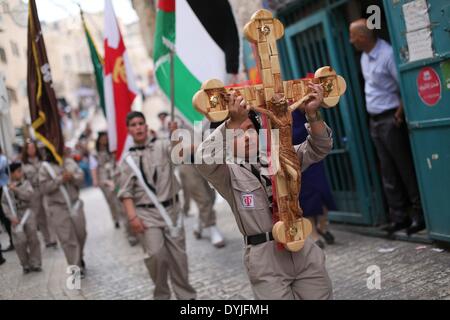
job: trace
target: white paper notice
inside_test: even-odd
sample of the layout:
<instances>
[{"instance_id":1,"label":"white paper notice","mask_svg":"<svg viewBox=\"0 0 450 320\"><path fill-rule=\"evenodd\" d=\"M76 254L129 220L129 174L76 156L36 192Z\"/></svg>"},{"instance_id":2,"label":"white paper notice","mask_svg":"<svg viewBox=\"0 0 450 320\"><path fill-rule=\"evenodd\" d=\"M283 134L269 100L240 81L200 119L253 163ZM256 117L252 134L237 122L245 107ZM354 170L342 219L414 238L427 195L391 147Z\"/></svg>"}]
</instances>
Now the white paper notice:
<instances>
[{"instance_id":1,"label":"white paper notice","mask_svg":"<svg viewBox=\"0 0 450 320\"><path fill-rule=\"evenodd\" d=\"M407 33L406 35L409 52L409 62L424 59L431 58L433 57L432 40L431 31L429 27L425 29L419 30Z\"/></svg>"},{"instance_id":2,"label":"white paper notice","mask_svg":"<svg viewBox=\"0 0 450 320\"><path fill-rule=\"evenodd\" d=\"M430 21L428 12L428 8L426 0L416 0L403 5L403 10L404 18L406 25L406 31L409 32L414 31L425 28L430 26Z\"/></svg>"}]
</instances>

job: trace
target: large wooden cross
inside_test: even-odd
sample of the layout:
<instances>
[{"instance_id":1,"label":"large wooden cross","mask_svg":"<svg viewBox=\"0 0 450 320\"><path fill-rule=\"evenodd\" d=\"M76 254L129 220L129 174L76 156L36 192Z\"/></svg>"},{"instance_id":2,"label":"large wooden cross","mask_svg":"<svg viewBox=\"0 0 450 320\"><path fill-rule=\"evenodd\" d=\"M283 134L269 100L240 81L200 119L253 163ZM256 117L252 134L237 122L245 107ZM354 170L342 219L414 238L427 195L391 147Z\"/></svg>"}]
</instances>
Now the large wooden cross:
<instances>
[{"instance_id":1,"label":"large wooden cross","mask_svg":"<svg viewBox=\"0 0 450 320\"><path fill-rule=\"evenodd\" d=\"M219 80L213 79L203 83L201 89L193 96L193 104L195 108L213 122L223 121L228 118L229 114L227 107L227 95L231 90L244 97L249 107L257 112L265 114L268 118L270 129L279 129L279 149L277 154L279 166L274 178L276 189L276 206L280 220L274 224L272 232L275 240L291 251L298 251L303 248L306 237L311 233L312 227L309 221L303 218L303 214L298 201L300 190L300 184L301 170L299 160L292 143L292 119L291 112L300 107L310 98L309 82L320 83L324 90L323 107L334 107L339 101L340 97L346 90L346 81L329 66L323 67L317 70L312 79L301 79L282 81L276 41L284 35L284 27L278 19L274 19L272 13L266 10L258 10L244 28L244 33L249 41L255 43L257 47L262 84L229 88L225 88L223 83Z\"/></svg>"}]
</instances>

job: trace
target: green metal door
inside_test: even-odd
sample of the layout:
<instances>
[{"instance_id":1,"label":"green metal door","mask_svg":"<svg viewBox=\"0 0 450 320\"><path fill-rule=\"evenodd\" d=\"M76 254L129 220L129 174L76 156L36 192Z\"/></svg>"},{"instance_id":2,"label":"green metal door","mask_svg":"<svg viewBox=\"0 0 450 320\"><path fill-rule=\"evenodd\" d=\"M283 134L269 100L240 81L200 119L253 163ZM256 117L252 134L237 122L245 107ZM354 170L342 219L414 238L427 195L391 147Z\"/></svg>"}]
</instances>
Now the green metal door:
<instances>
[{"instance_id":1,"label":"green metal door","mask_svg":"<svg viewBox=\"0 0 450 320\"><path fill-rule=\"evenodd\" d=\"M333 16L329 11L323 10L287 26L284 39L280 46L282 56L284 79L290 79L304 77L309 72L313 72L321 66L330 65L347 80L348 88L337 107L324 110L324 116L327 123L333 130L334 140L334 148L325 161L326 170L339 211L330 212L330 220L360 224L375 225L385 221L385 214L372 147L368 133L365 117L363 99L354 60L353 52L348 41L347 27L340 15ZM282 16L278 17L283 20Z\"/></svg>"},{"instance_id":2,"label":"green metal door","mask_svg":"<svg viewBox=\"0 0 450 320\"><path fill-rule=\"evenodd\" d=\"M450 87L450 4L448 0L419 1L389 0L384 0L385 11L400 77L400 86L410 135L410 139L426 223L430 237L439 240L450 241Z\"/></svg>"}]
</instances>

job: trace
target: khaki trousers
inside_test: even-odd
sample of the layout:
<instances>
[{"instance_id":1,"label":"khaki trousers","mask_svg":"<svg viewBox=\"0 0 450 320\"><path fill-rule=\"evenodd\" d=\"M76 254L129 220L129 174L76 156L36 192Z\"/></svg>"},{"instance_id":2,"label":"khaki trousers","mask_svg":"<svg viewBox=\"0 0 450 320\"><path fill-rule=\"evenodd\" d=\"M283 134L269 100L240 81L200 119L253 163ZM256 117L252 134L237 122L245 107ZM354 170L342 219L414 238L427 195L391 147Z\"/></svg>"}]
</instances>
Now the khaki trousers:
<instances>
[{"instance_id":1,"label":"khaki trousers","mask_svg":"<svg viewBox=\"0 0 450 320\"><path fill-rule=\"evenodd\" d=\"M23 232L17 232L15 227L13 230L12 235L13 243L17 254L21 264L23 268L28 268L32 267L34 268L41 267L42 263L40 243L37 233L37 227L36 218L34 212L33 212L25 223L23 230Z\"/></svg>"},{"instance_id":2,"label":"khaki trousers","mask_svg":"<svg viewBox=\"0 0 450 320\"><path fill-rule=\"evenodd\" d=\"M148 256L144 261L155 286L154 293L154 300L170 299L171 294L168 282L168 278L170 277L173 289L177 299L187 300L196 298L196 290L190 285L188 277L188 263L185 245L185 236L184 229L177 238L172 238L167 229L153 227L149 227L141 237L141 241Z\"/></svg>"},{"instance_id":3,"label":"khaki trousers","mask_svg":"<svg viewBox=\"0 0 450 320\"><path fill-rule=\"evenodd\" d=\"M83 258L83 251L87 236L85 216L82 202L75 218L70 216L70 212L65 204L53 204L49 205L49 210L52 222L55 227L55 230L62 248L64 252L68 265L76 265L81 267L81 261Z\"/></svg>"},{"instance_id":4,"label":"khaki trousers","mask_svg":"<svg viewBox=\"0 0 450 320\"><path fill-rule=\"evenodd\" d=\"M325 256L323 250L313 243L311 239L307 238L304 248L298 252L290 252L286 250L280 250L274 241L267 242L257 245L247 247L244 256L244 261L253 291L256 299L271 300L313 300L332 299L332 284L325 267Z\"/></svg>"},{"instance_id":5,"label":"khaki trousers","mask_svg":"<svg viewBox=\"0 0 450 320\"><path fill-rule=\"evenodd\" d=\"M199 211L199 217L202 227L206 228L216 224L216 214L214 210L215 191L210 187L207 181L200 174L193 165L180 165L180 177L183 182L186 186L189 191L189 195L197 204Z\"/></svg>"},{"instance_id":6,"label":"khaki trousers","mask_svg":"<svg viewBox=\"0 0 450 320\"><path fill-rule=\"evenodd\" d=\"M37 226L39 230L42 234L44 239L45 244L56 243L56 233L51 223L50 219L48 219L46 211L44 205L43 200L43 195L39 192L34 191L32 198L30 206L36 216L37 222Z\"/></svg>"}]
</instances>

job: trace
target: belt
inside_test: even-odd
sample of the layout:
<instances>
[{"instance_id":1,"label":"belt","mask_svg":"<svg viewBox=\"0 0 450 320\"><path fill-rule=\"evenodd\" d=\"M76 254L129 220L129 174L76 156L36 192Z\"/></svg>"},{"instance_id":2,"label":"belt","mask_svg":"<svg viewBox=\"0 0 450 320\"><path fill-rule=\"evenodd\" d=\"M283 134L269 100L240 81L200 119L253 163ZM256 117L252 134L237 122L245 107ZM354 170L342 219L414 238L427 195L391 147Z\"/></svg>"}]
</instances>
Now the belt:
<instances>
[{"instance_id":1,"label":"belt","mask_svg":"<svg viewBox=\"0 0 450 320\"><path fill-rule=\"evenodd\" d=\"M135 206L138 208L144 208L146 209L155 208L155 205L153 204L140 204ZM166 208L167 207L171 206L173 203L173 199L171 199L161 202L161 205ZM176 197L176 202L178 202L179 198L177 194Z\"/></svg>"},{"instance_id":2,"label":"belt","mask_svg":"<svg viewBox=\"0 0 450 320\"><path fill-rule=\"evenodd\" d=\"M387 116L394 114L397 110L397 108L393 108L382 112L378 114L370 114L370 117L371 119L376 121Z\"/></svg>"},{"instance_id":3,"label":"belt","mask_svg":"<svg viewBox=\"0 0 450 320\"><path fill-rule=\"evenodd\" d=\"M273 232L267 232L263 233L249 236L244 236L244 240L246 245L257 245L265 242L274 240L272 233Z\"/></svg>"}]
</instances>

